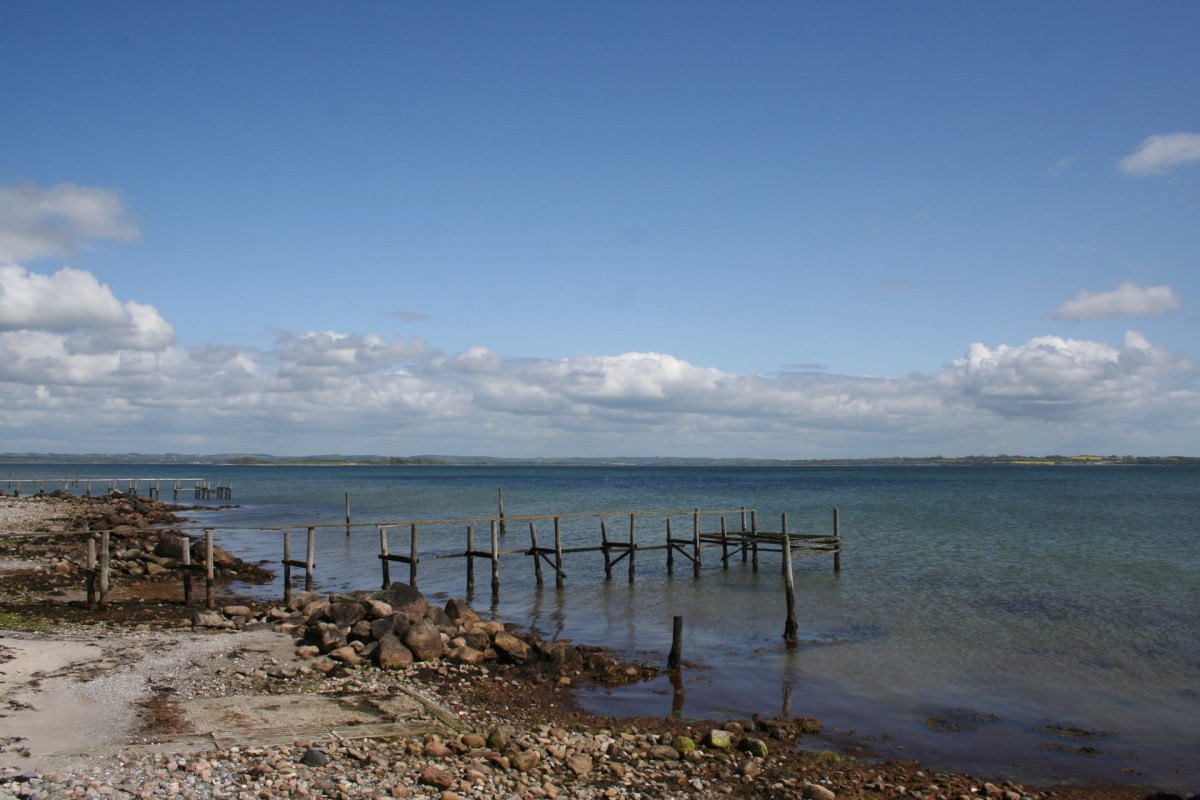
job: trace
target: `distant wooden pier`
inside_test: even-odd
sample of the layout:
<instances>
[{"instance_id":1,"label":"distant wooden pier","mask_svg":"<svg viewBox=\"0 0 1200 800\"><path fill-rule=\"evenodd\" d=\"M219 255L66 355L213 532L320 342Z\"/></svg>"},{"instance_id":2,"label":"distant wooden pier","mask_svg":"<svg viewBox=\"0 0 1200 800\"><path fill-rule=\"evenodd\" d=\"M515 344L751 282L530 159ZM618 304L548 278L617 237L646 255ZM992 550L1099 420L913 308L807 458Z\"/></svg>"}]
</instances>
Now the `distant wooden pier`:
<instances>
[{"instance_id":1,"label":"distant wooden pier","mask_svg":"<svg viewBox=\"0 0 1200 800\"><path fill-rule=\"evenodd\" d=\"M233 481L223 482L219 480L214 483L208 478L89 478L73 477L52 479L41 478L27 479L7 479L5 483L10 494L21 496L23 490L28 494L46 493L61 490L90 497L97 491L104 493L120 492L128 495L161 499L163 487L172 492L172 500L178 500L181 492L191 492L195 500L232 499Z\"/></svg>"}]
</instances>

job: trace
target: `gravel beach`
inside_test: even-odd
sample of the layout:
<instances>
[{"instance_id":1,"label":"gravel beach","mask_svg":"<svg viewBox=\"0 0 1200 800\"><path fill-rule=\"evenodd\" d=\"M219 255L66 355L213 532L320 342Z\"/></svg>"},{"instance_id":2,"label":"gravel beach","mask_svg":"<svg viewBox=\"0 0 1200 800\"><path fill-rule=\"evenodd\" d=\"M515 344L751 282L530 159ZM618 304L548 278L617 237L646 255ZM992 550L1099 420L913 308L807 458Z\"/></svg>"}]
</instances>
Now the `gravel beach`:
<instances>
[{"instance_id":1,"label":"gravel beach","mask_svg":"<svg viewBox=\"0 0 1200 800\"><path fill-rule=\"evenodd\" d=\"M218 612L184 607L168 561L163 574L125 576L107 612L88 611L82 602L81 537L76 552L48 533L74 529L103 502L110 517L123 499L0 498L0 613L9 632L0 633L0 798L404 798L509 800L535 798L916 798L920 800L1147 797L1152 790L1122 786L1035 787L928 770L913 762L879 762L822 748L818 721L805 719L682 720L596 718L576 707L573 692L588 681L637 680L654 667L620 663L598 650L541 643L498 621L442 623L442 655L386 669L371 664L380 643L368 634L326 647L312 644L314 632L336 632L335 614L382 602L372 598L304 598L306 609L269 607L240 600L227 583ZM381 613L342 628L361 632L387 618ZM526 643L526 656L505 655L511 639Z\"/></svg>"}]
</instances>

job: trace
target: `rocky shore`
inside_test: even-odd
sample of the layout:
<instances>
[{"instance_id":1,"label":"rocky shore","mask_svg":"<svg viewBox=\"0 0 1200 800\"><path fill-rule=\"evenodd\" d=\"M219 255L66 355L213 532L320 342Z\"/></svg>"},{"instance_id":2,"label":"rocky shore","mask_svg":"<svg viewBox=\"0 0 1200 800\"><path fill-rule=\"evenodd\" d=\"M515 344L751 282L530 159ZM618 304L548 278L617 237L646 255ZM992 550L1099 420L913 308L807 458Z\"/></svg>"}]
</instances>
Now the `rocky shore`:
<instances>
[{"instance_id":1,"label":"rocky shore","mask_svg":"<svg viewBox=\"0 0 1200 800\"><path fill-rule=\"evenodd\" d=\"M878 763L821 749L817 720L760 718L699 722L653 719L619 720L589 716L573 703L573 693L580 685L643 680L657 671L656 666L624 663L600 648L542 641L510 623L483 619L461 599L434 606L414 588L397 583L388 591L329 596L297 592L288 608L239 600L230 582L262 574L229 555L221 576L223 600L217 609L184 608L178 593L178 558L170 554L172 515L185 510L122 496L102 498L0 498L0 610L5 628L19 622L27 639L77 638L121 649L111 668L140 686L134 722L122 741L69 758L43 759L22 752L23 726L51 682L37 677L28 695L6 690L0 728L0 798L110 797L115 798L479 798L503 800L538 798L916 798L920 800L1147 797L1149 790L1126 787L1036 787L935 772L909 762ZM111 528L122 571L114 601L106 612L87 611L80 599L83 538L66 530ZM252 724L252 708L270 709L270 720L302 727L306 699L320 699L350 715L323 734L278 740ZM245 721L244 736L196 743L199 726L190 714L199 703L210 710L221 700L231 726ZM0 637L0 659L20 657L20 639ZM103 680L101 672L82 668L73 679L80 685ZM150 652L158 656L144 676L132 668ZM397 707L418 709L399 733Z\"/></svg>"}]
</instances>

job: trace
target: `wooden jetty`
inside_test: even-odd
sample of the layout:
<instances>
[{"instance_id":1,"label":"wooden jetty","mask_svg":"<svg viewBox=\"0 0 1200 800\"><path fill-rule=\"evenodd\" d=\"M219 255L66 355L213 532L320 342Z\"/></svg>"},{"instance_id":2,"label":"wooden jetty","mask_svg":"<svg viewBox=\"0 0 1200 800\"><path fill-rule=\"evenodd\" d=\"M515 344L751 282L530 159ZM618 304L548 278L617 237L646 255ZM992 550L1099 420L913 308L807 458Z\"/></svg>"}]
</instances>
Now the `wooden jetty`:
<instances>
[{"instance_id":1,"label":"wooden jetty","mask_svg":"<svg viewBox=\"0 0 1200 800\"><path fill-rule=\"evenodd\" d=\"M128 495L161 499L163 487L172 492L172 500L178 500L181 492L191 492L195 500L232 499L233 482L217 480L215 484L208 478L89 478L73 477L52 479L41 478L27 479L7 479L6 483L9 492L16 496L21 496L23 488L29 493L43 493L60 490L91 497L95 491L112 493L120 492Z\"/></svg>"}]
</instances>

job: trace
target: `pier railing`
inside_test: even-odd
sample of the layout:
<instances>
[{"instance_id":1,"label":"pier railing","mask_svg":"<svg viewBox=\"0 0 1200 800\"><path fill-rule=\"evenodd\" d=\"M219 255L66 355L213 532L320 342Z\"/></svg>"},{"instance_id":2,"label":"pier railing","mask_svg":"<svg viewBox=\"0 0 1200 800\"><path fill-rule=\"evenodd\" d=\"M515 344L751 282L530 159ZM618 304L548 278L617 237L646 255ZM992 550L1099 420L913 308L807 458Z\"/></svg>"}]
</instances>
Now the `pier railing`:
<instances>
[{"instance_id":1,"label":"pier railing","mask_svg":"<svg viewBox=\"0 0 1200 800\"><path fill-rule=\"evenodd\" d=\"M8 478L0 481L0 485L6 486L9 493L19 497L24 490L26 494L44 494L48 491L62 490L72 494L81 494L88 497L94 496L94 490L104 493L120 492L129 496L161 499L163 487L172 492L172 499L177 500L181 491L191 491L195 499L232 499L233 482L218 480L214 482L206 478L140 478L136 477L102 478L69 477L52 479L41 478L25 479Z\"/></svg>"}]
</instances>

